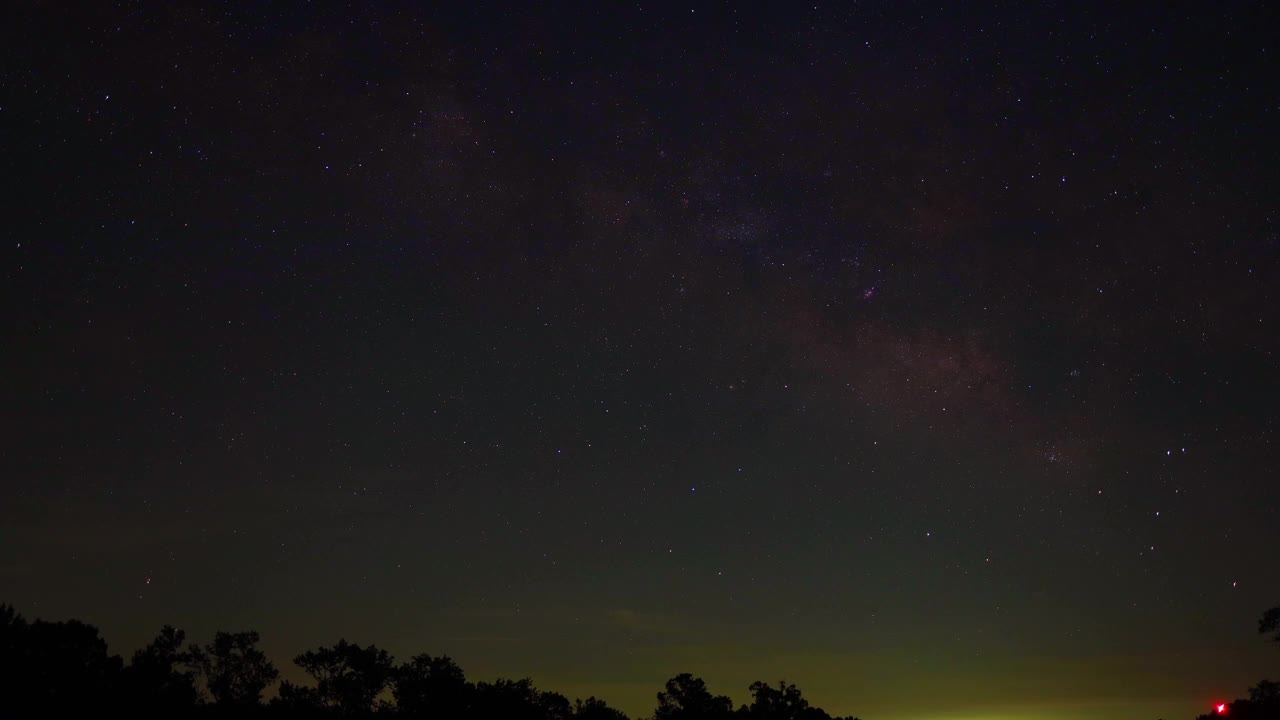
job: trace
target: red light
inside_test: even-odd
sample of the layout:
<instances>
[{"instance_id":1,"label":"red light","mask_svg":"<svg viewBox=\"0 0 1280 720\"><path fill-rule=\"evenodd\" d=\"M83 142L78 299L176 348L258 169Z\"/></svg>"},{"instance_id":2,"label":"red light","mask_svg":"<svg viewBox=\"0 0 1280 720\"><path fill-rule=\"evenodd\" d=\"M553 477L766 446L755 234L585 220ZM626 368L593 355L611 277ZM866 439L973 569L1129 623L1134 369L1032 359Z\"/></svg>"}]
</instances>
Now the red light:
<instances>
[{"instance_id":1,"label":"red light","mask_svg":"<svg viewBox=\"0 0 1280 720\"><path fill-rule=\"evenodd\" d=\"M1220 715L1225 715L1227 712L1227 705L1224 703L1220 703L1215 706L1216 713Z\"/></svg>"}]
</instances>

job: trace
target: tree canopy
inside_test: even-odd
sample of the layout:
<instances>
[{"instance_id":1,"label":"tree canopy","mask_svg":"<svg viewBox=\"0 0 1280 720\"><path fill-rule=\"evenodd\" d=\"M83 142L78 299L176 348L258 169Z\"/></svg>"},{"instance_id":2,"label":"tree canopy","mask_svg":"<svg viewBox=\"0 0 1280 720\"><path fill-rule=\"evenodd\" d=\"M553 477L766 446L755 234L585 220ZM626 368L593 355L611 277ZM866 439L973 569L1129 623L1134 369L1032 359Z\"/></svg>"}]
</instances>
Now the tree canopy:
<instances>
[{"instance_id":1,"label":"tree canopy","mask_svg":"<svg viewBox=\"0 0 1280 720\"><path fill-rule=\"evenodd\" d=\"M538 688L530 678L470 682L461 667L447 655L418 654L399 664L386 649L342 640L305 651L292 658L294 664L311 678L311 683L279 682L280 672L260 648L258 631L216 632L209 644L188 644L184 630L165 624L150 642L133 653L128 665L111 653L96 627L77 621L27 621L12 606L0 605L0 717L30 717L109 712L132 717L218 717L339 718L372 717L458 720L627 720L628 715L597 697L571 699L562 694ZM702 678L682 672L668 679L658 693L653 720L831 720L827 713L810 705L795 684L751 683L752 702L735 711L730 697L712 693Z\"/></svg>"},{"instance_id":2,"label":"tree canopy","mask_svg":"<svg viewBox=\"0 0 1280 720\"><path fill-rule=\"evenodd\" d=\"M317 684L313 696L319 706L335 711L344 716L362 715L371 712L379 695L386 689L394 674L394 661L390 654L372 645L363 648L344 639L331 647L323 647L300 654L293 662L314 678Z\"/></svg>"},{"instance_id":3,"label":"tree canopy","mask_svg":"<svg viewBox=\"0 0 1280 720\"><path fill-rule=\"evenodd\" d=\"M730 717L733 711L731 698L724 696L711 694L703 680L688 673L682 673L665 682L665 689L657 694L658 706L654 720L691 720L695 718L717 719Z\"/></svg>"},{"instance_id":4,"label":"tree canopy","mask_svg":"<svg viewBox=\"0 0 1280 720\"><path fill-rule=\"evenodd\" d=\"M260 638L256 630L231 633L219 631L215 635L213 642L203 647L192 645L190 651L193 665L201 670L206 680L207 690L217 705L238 706L256 705L261 702L264 691L277 679L279 674L276 668L256 646Z\"/></svg>"},{"instance_id":5,"label":"tree canopy","mask_svg":"<svg viewBox=\"0 0 1280 720\"><path fill-rule=\"evenodd\" d=\"M1259 621L1258 633L1265 635L1271 632L1272 636L1270 639L1273 642L1280 643L1280 605L1269 609L1263 613Z\"/></svg>"}]
</instances>

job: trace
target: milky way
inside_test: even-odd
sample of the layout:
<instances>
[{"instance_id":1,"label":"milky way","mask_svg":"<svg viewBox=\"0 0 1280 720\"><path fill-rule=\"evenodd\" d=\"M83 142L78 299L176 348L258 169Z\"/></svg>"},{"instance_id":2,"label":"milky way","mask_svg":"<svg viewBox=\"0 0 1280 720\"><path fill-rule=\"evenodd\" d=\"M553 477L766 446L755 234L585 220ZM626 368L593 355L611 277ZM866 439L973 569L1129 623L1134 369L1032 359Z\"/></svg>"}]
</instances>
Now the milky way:
<instances>
[{"instance_id":1,"label":"milky way","mask_svg":"<svg viewBox=\"0 0 1280 720\"><path fill-rule=\"evenodd\" d=\"M161 7L31 5L0 33L7 239L0 264L5 304L0 598L30 616L89 620L126 655L171 622L203 642L217 629L257 628L276 663L336 638L456 657L471 677L511 676L648 715L664 679L688 670L741 703L751 680L787 678L828 711L874 719L1191 717L1263 676L1274 655L1254 634L1257 613L1280 602L1280 581L1264 553L1280 544L1275 468L1277 184L1274 11L1257 6L929 8L898 3L791 7L452 8L204 7L179 2Z\"/></svg>"}]
</instances>

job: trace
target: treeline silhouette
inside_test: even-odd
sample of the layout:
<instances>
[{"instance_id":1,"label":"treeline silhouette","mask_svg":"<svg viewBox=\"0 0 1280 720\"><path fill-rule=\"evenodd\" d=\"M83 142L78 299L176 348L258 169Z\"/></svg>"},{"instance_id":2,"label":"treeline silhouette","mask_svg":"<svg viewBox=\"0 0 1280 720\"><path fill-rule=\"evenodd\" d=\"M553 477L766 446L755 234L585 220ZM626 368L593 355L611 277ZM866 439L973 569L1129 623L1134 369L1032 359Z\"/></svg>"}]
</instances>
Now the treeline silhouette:
<instances>
[{"instance_id":1,"label":"treeline silhouette","mask_svg":"<svg viewBox=\"0 0 1280 720\"><path fill-rule=\"evenodd\" d=\"M210 644L186 644L185 632L167 625L126 663L111 653L96 627L76 620L28 622L9 605L0 605L0 718L106 716L188 718L251 717L274 718L424 718L444 720L627 720L627 715L595 697L571 701L559 693L537 689L529 678L471 682L450 657L419 654L398 665L388 652L373 645L362 646L344 641L300 653L292 662L313 678L310 686L281 681L274 697L264 703L264 697L280 676L278 670L258 647L258 632L216 632ZM735 709L729 696L712 694L702 679L686 673L672 677L658 694L653 720L842 720L808 704L795 684L754 682L749 686L752 702ZM1280 682L1263 680L1249 690L1249 696L1226 704L1225 715L1233 720L1280 720ZM1280 606L1264 612L1257 631L1280 645ZM1202 714L1197 720L1214 720L1224 713Z\"/></svg>"},{"instance_id":2,"label":"treeline silhouette","mask_svg":"<svg viewBox=\"0 0 1280 720\"><path fill-rule=\"evenodd\" d=\"M96 627L79 621L26 621L12 606L0 605L0 718L125 716L179 718L253 717L272 718L384 717L450 720L627 720L627 715L595 697L571 701L559 693L537 689L529 678L471 682L450 657L419 654L398 665L388 652L373 645L362 646L345 641L301 653L292 661L312 678L311 686L281 682L274 697L264 703L264 697L280 676L278 670L258 647L258 632L216 632L210 644L186 644L185 632L167 625L126 663L111 653ZM702 679L686 673L672 677L658 694L653 720L842 720L808 704L796 686L782 681L776 686L757 681L749 687L753 701L734 710L730 697L712 694Z\"/></svg>"}]
</instances>

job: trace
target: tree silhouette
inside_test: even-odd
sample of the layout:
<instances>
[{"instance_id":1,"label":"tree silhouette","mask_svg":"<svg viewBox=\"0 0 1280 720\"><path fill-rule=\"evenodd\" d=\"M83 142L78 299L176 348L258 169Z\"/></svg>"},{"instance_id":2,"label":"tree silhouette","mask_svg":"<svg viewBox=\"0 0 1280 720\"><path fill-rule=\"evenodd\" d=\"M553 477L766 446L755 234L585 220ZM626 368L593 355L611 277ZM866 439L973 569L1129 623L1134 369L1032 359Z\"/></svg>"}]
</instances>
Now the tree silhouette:
<instances>
[{"instance_id":1,"label":"tree silhouette","mask_svg":"<svg viewBox=\"0 0 1280 720\"><path fill-rule=\"evenodd\" d=\"M752 720L818 720L819 715L826 716L820 711L814 713L796 685L780 681L776 689L761 681L757 681L748 686L754 698L752 704L741 713Z\"/></svg>"},{"instance_id":2,"label":"tree silhouette","mask_svg":"<svg viewBox=\"0 0 1280 720\"><path fill-rule=\"evenodd\" d=\"M260 703L262 694L268 686L276 680L279 674L275 667L256 646L260 638L256 630L233 633L218 631L212 643L203 647L192 645L190 651L192 666L203 674L209 692L216 704L226 706L241 706L256 705Z\"/></svg>"},{"instance_id":3,"label":"tree silhouette","mask_svg":"<svg viewBox=\"0 0 1280 720\"><path fill-rule=\"evenodd\" d=\"M750 720L833 720L831 716L823 710L813 707L804 698L796 685L780 681L776 689L763 682L758 681L751 684L749 688L753 696L752 705L740 708L739 715Z\"/></svg>"},{"instance_id":4,"label":"tree silhouette","mask_svg":"<svg viewBox=\"0 0 1280 720\"><path fill-rule=\"evenodd\" d=\"M424 653L412 658L397 669L391 681L393 695L398 709L404 714L429 718L452 718L461 716L470 703L471 687L467 682L463 671L448 656L434 657Z\"/></svg>"},{"instance_id":5,"label":"tree silhouette","mask_svg":"<svg viewBox=\"0 0 1280 720\"><path fill-rule=\"evenodd\" d=\"M1256 703L1272 706L1280 707L1280 682L1267 680L1263 680L1250 689L1250 700Z\"/></svg>"},{"instance_id":6,"label":"tree silhouette","mask_svg":"<svg viewBox=\"0 0 1280 720\"><path fill-rule=\"evenodd\" d=\"M5 672L3 679L8 686L3 694L4 710L12 710L21 715L65 714L116 703L120 675L123 665L121 658L108 654L106 642L100 637L97 628L79 621L49 622L38 620L28 623L10 607L3 605L0 609L0 650L4 656L0 663Z\"/></svg>"},{"instance_id":7,"label":"tree silhouette","mask_svg":"<svg viewBox=\"0 0 1280 720\"><path fill-rule=\"evenodd\" d=\"M6 678L5 683L11 683L15 689L20 687L23 672L29 665L24 656L26 652L26 634L28 626L27 622L12 606L0 604L0 678Z\"/></svg>"},{"instance_id":8,"label":"tree silhouette","mask_svg":"<svg viewBox=\"0 0 1280 720\"><path fill-rule=\"evenodd\" d=\"M281 682L276 697L271 700L270 707L275 710L283 711L286 716L305 717L323 713L328 711L315 688L296 685L286 680Z\"/></svg>"},{"instance_id":9,"label":"tree silhouette","mask_svg":"<svg viewBox=\"0 0 1280 720\"><path fill-rule=\"evenodd\" d=\"M682 673L668 680L665 684L665 690L657 693L658 707L653 720L715 720L721 718L729 718L732 714L732 700L726 696L713 696L708 690L703 680L688 673Z\"/></svg>"},{"instance_id":10,"label":"tree silhouette","mask_svg":"<svg viewBox=\"0 0 1280 720\"><path fill-rule=\"evenodd\" d=\"M304 696L314 697L322 707L334 710L345 717L370 713L378 696L387 686L393 675L394 660L387 652L372 645L364 648L343 639L332 647L323 647L300 654L294 659L294 663L311 675L318 682L313 696L289 684L287 692L282 685L282 695L291 694L296 705Z\"/></svg>"},{"instance_id":11,"label":"tree silhouette","mask_svg":"<svg viewBox=\"0 0 1280 720\"><path fill-rule=\"evenodd\" d=\"M541 694L533 685L530 678L520 680L498 679L492 683L480 682L475 685L470 716L480 718L502 718L506 720L543 720L548 717L544 712L556 710L557 701L551 700L545 708Z\"/></svg>"},{"instance_id":12,"label":"tree silhouette","mask_svg":"<svg viewBox=\"0 0 1280 720\"><path fill-rule=\"evenodd\" d=\"M1259 634L1274 633L1274 636L1269 639L1273 642L1280 643L1280 605L1269 609L1265 611L1259 621L1259 626L1258 630Z\"/></svg>"},{"instance_id":13,"label":"tree silhouette","mask_svg":"<svg viewBox=\"0 0 1280 720\"><path fill-rule=\"evenodd\" d=\"M539 716L544 720L573 720L573 707L568 698L561 694L553 692L541 691L536 694L535 704L539 711Z\"/></svg>"},{"instance_id":14,"label":"tree silhouette","mask_svg":"<svg viewBox=\"0 0 1280 720\"><path fill-rule=\"evenodd\" d=\"M122 680L126 701L140 709L153 710L175 710L195 705L199 697L195 682L195 675L190 669L193 664L192 654L184 651L185 633L166 624L155 639L145 647L135 652L129 665L125 669Z\"/></svg>"},{"instance_id":15,"label":"tree silhouette","mask_svg":"<svg viewBox=\"0 0 1280 720\"><path fill-rule=\"evenodd\" d=\"M628 716L621 711L608 706L606 702L593 696L583 700L575 700L573 717L577 720L629 720Z\"/></svg>"},{"instance_id":16,"label":"tree silhouette","mask_svg":"<svg viewBox=\"0 0 1280 720\"><path fill-rule=\"evenodd\" d=\"M258 632L217 632L209 645L190 644L184 652L185 632L166 624L149 644L134 653L127 668L118 656L110 655L96 627L74 620L62 622L27 621L10 606L0 604L0 718L89 716L93 714L174 719L186 717L348 718L392 715L437 720L629 720L625 714L594 697L572 701L560 693L538 690L530 679L469 683L460 667L449 657L419 654L396 668L389 653L372 645L364 647L343 640L299 654L293 661L316 680L314 688L283 682L268 707L261 706L262 694L280 675L258 646ZM775 687L759 681L750 685L753 701L734 712L730 697L711 694L703 680L685 672L670 679L659 694L654 720L829 720L829 714L808 704L796 686L782 681ZM1232 703L1233 714L1245 720L1280 718L1280 684L1264 681L1250 691L1250 698ZM389 686L395 704L378 701ZM201 695L196 674L200 675L208 696Z\"/></svg>"}]
</instances>

